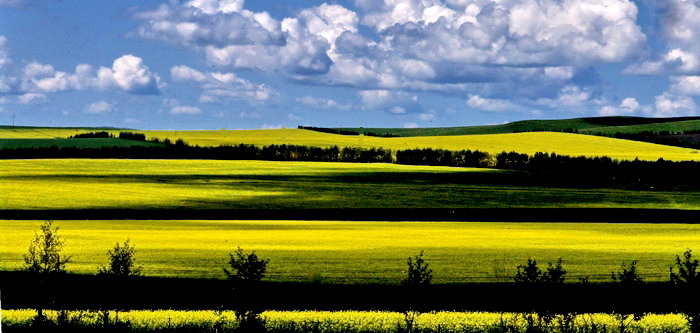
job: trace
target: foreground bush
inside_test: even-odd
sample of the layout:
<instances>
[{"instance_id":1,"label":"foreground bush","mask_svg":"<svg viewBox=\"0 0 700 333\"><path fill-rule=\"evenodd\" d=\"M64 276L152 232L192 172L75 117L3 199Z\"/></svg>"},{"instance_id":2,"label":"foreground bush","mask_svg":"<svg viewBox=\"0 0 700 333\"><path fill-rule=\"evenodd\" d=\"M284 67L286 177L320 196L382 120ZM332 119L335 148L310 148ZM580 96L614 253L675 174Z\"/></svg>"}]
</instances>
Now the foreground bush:
<instances>
[{"instance_id":1,"label":"foreground bush","mask_svg":"<svg viewBox=\"0 0 700 333\"><path fill-rule=\"evenodd\" d=\"M676 333L691 333L686 317L680 314L647 314L636 320L633 316L609 314L586 314L539 317L534 314L463 312L435 312L418 314L413 323L413 332L431 333L436 332L546 332L559 333L578 332L619 333L623 332ZM38 332L51 330L95 332L234 332L241 331L232 311L177 311L171 310L115 312L73 311L62 314L58 311L45 311L46 323L35 323L36 310L2 310L2 332ZM305 332L333 333L340 332L367 332L396 333L405 332L406 315L398 312L358 311L266 311L261 316L265 331L270 333Z\"/></svg>"}]
</instances>

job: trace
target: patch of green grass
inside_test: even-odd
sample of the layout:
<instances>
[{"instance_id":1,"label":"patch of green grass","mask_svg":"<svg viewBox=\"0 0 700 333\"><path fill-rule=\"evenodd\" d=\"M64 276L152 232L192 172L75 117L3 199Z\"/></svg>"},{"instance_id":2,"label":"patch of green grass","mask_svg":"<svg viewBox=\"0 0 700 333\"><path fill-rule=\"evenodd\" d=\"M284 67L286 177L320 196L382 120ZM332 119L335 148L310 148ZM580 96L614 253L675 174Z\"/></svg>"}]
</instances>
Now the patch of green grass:
<instances>
[{"instance_id":1,"label":"patch of green grass","mask_svg":"<svg viewBox=\"0 0 700 333\"><path fill-rule=\"evenodd\" d=\"M588 276L593 281L609 281L611 271L619 270L622 261L638 260L640 276L650 281L668 280L668 269L675 257L686 249L700 247L700 225L657 224L479 223L445 222L315 222L293 221L55 221L65 242L64 254L71 255L74 262L66 266L69 271L79 273L96 273L97 267L107 261L106 251L127 238L136 246L136 258L145 275L208 278L224 278L222 268L226 263L228 254L239 246L248 251L255 250L259 256L270 259L268 281L300 281L319 280L329 283L382 283L397 284L405 277L406 259L425 249L426 259L434 271L434 282L439 283L510 281L518 265L530 258L537 259L545 268L547 262L562 257L569 281ZM22 267L22 257L41 221L0 221L0 269L16 269Z\"/></svg>"},{"instance_id":2,"label":"patch of green grass","mask_svg":"<svg viewBox=\"0 0 700 333\"><path fill-rule=\"evenodd\" d=\"M239 208L277 209L308 208L504 208L508 207L577 208L623 208L700 209L700 192L676 192L586 188L576 189L532 185L522 173L497 170L401 165L306 162L234 161L166 160L103 160L57 159L53 160L9 160L0 162L0 207L7 209L66 209L111 208L151 209L172 208L206 209Z\"/></svg>"},{"instance_id":3,"label":"patch of green grass","mask_svg":"<svg viewBox=\"0 0 700 333\"><path fill-rule=\"evenodd\" d=\"M95 148L118 147L154 146L161 145L156 143L112 138L83 138L81 139L0 139L0 149L33 148L48 148L54 146L61 148Z\"/></svg>"}]
</instances>

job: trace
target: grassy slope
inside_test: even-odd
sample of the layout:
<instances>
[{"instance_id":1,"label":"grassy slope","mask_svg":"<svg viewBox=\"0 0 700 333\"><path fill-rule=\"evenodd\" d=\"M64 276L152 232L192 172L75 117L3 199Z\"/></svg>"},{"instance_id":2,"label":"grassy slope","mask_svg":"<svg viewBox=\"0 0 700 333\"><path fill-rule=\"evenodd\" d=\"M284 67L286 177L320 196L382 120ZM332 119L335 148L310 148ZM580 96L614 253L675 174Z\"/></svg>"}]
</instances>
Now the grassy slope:
<instances>
[{"instance_id":1,"label":"grassy slope","mask_svg":"<svg viewBox=\"0 0 700 333\"><path fill-rule=\"evenodd\" d=\"M599 129L603 131L614 131L613 127L626 126L639 126L652 129L660 125L664 128L676 128L675 123L700 120L698 117L664 118L620 117L594 117L590 118L559 119L555 120L531 120L519 121L498 125L433 128L417 128L413 129L393 128L335 128L339 130L351 130L359 133L370 132L381 134L389 133L400 136L429 136L452 135L497 134L536 131L563 131L569 129L576 129L581 131L597 133ZM700 122L695 122L696 126L688 128L689 124L681 125L677 128L700 129Z\"/></svg>"},{"instance_id":2,"label":"grassy slope","mask_svg":"<svg viewBox=\"0 0 700 333\"><path fill-rule=\"evenodd\" d=\"M609 281L610 272L618 270L622 261L639 260L639 273L648 281L667 281L669 268L677 254L700 243L700 225L646 224L594 224L383 222L223 221L55 221L65 242L64 253L72 256L73 262L67 266L70 272L95 273L97 267L106 261L106 252L117 242L130 238L137 250L136 258L146 275L223 278L221 270L227 259L227 254L240 246L245 250L255 250L259 256L270 259L268 279L272 281L306 281L319 277L328 283L399 283L404 276L406 258L423 250L434 271L434 283L488 281L498 281L493 267L505 269L504 280L514 275L516 266L531 257L544 264L562 256L569 280L576 281L577 277L590 276L592 281ZM0 221L0 269L15 269L22 265L22 256L41 221Z\"/></svg>"},{"instance_id":3,"label":"grassy slope","mask_svg":"<svg viewBox=\"0 0 700 333\"><path fill-rule=\"evenodd\" d=\"M580 189L545 187L530 185L516 173L485 169L410 166L386 164L367 164L308 162L148 160L58 160L11 160L0 162L0 207L7 209L74 209L97 208L137 208L141 209L182 208L202 209L241 208L439 208L469 207L474 208L534 207L551 208L619 208L700 209L700 192L675 192L611 189Z\"/></svg>"},{"instance_id":4,"label":"grassy slope","mask_svg":"<svg viewBox=\"0 0 700 333\"><path fill-rule=\"evenodd\" d=\"M113 138L85 138L83 139L0 139L0 149L24 148L26 147L43 148L55 146L62 148L70 147L85 148L119 147L148 146L160 145L154 143L129 140L125 140Z\"/></svg>"},{"instance_id":5,"label":"grassy slope","mask_svg":"<svg viewBox=\"0 0 700 333\"><path fill-rule=\"evenodd\" d=\"M700 130L700 120L690 120L686 121L682 121L663 123L651 124L633 125L623 126L591 128L582 130L579 132L584 133L597 134L599 133L611 135L619 132L622 133L637 133L646 131L657 132L665 131L672 132L680 132L694 130Z\"/></svg>"}]
</instances>

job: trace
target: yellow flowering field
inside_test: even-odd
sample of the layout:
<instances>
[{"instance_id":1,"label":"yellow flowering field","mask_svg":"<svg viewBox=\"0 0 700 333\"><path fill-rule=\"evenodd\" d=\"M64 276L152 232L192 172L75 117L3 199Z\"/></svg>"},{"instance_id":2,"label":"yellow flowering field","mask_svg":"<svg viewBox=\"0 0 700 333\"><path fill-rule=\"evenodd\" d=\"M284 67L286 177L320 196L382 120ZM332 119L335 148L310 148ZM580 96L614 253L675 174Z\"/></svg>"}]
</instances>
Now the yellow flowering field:
<instances>
[{"instance_id":1,"label":"yellow flowering field","mask_svg":"<svg viewBox=\"0 0 700 333\"><path fill-rule=\"evenodd\" d=\"M593 326L600 332L619 333L621 324L629 331L643 333L690 333L686 316L679 314L646 314L638 320L628 315L600 314L578 314L570 319L558 314L548 321L540 321L537 314L508 313L464 312L405 313L372 311L267 311L261 314L266 332L368 332L389 333L400 332L407 328L407 319L412 321L413 328L425 333L436 332L501 332L506 330L510 332L526 332L533 327L528 327L528 319L534 322L542 332L561 332L561 324L568 320L572 320L576 328L589 332ZM238 327L234 314L229 311L218 312L212 311L141 310L120 312L108 311L108 322L128 322L132 332L142 332L167 329L193 329L210 332L232 331ZM9 328L28 326L36 314L36 310L2 310L2 325ZM81 327L99 329L104 326L105 313L86 311L71 311L67 318L78 318ZM46 315L49 320L56 322L58 315L57 311L46 311Z\"/></svg>"},{"instance_id":2,"label":"yellow flowering field","mask_svg":"<svg viewBox=\"0 0 700 333\"><path fill-rule=\"evenodd\" d=\"M528 223L396 222L261 221L163 220L89 220L85 221L54 221L65 241L64 254L72 256L73 262L66 267L69 272L92 274L107 261L106 251L129 237L136 248L136 258L145 275L205 278L224 278L222 271L230 253L239 246L271 260L265 281L320 281L328 283L375 283L398 284L405 277L406 259L425 249L426 259L434 270L434 283L483 282L511 282L517 265L525 263L528 258L536 259L546 268L546 262L562 257L568 280L575 282L581 277L589 276L592 281L610 281L610 272L620 270L621 262L638 260L639 273L646 281L668 281L668 268L686 248L700 249L700 225L692 224ZM0 269L9 270L22 268L22 257L41 221L0 220Z\"/></svg>"}]
</instances>

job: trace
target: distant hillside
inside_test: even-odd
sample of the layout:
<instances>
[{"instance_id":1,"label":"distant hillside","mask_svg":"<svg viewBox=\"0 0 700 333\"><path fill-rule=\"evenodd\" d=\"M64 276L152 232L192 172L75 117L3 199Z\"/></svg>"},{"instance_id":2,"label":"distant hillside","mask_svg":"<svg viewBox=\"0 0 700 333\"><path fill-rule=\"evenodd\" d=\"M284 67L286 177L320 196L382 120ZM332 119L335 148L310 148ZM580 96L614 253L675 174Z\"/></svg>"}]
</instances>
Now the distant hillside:
<instances>
[{"instance_id":1,"label":"distant hillside","mask_svg":"<svg viewBox=\"0 0 700 333\"><path fill-rule=\"evenodd\" d=\"M553 120L530 120L520 121L498 125L454 127L404 129L406 128L331 128L339 132L355 132L359 134L366 134L370 133L382 136L386 135L391 136L409 137L416 136L442 136L488 134L499 134L525 132L550 131L559 132L577 132L589 134L603 133L610 136L622 131L627 133L638 131L663 131L680 132L688 130L700 130L700 117L658 118L630 117L594 117L590 118L580 118Z\"/></svg>"},{"instance_id":2,"label":"distant hillside","mask_svg":"<svg viewBox=\"0 0 700 333\"><path fill-rule=\"evenodd\" d=\"M700 131L700 120L691 120L673 121L658 123L633 125L617 126L602 127L583 129L579 131L580 133L600 135L614 135L617 133L630 133L653 132L663 132L663 131L675 133L694 131Z\"/></svg>"}]
</instances>

